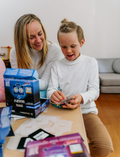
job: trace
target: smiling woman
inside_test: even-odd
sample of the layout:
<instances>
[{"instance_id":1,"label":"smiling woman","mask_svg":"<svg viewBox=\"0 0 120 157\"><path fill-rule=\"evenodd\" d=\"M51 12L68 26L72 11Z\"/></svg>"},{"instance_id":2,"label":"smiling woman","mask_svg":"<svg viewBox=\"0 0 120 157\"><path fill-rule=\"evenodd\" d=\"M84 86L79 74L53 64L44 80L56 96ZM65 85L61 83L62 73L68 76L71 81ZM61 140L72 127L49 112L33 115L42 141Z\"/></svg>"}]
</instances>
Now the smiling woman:
<instances>
[{"instance_id":1,"label":"smiling woman","mask_svg":"<svg viewBox=\"0 0 120 157\"><path fill-rule=\"evenodd\" d=\"M28 40L29 46L39 51L40 50L42 50L44 38L44 34L41 26L39 22L38 21L34 21L30 24L27 24L26 28Z\"/></svg>"},{"instance_id":2,"label":"smiling woman","mask_svg":"<svg viewBox=\"0 0 120 157\"><path fill-rule=\"evenodd\" d=\"M14 32L14 39L15 47L12 48L10 54L10 59L11 67L14 68L34 69L36 69L38 73L39 77L39 86L40 90L46 90L49 82L50 72L51 67L54 62L54 61L59 60L64 57L63 56L60 47L55 43L47 41L47 36L44 28L40 20L36 15L32 14L25 14L18 19L15 25Z\"/></svg>"}]
</instances>

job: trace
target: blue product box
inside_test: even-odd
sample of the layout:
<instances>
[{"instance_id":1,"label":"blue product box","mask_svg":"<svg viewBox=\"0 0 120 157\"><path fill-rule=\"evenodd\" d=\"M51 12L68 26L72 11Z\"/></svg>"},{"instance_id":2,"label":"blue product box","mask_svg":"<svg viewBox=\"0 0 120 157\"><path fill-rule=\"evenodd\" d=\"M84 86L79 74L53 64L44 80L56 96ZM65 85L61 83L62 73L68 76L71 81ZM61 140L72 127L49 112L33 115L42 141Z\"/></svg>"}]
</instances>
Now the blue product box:
<instances>
[{"instance_id":1,"label":"blue product box","mask_svg":"<svg viewBox=\"0 0 120 157\"><path fill-rule=\"evenodd\" d=\"M24 116L35 118L46 109L49 105L49 99L40 99L40 106L39 106L35 108L30 108L29 106L29 109L26 105L26 108L18 107L14 107L12 110L12 114Z\"/></svg>"},{"instance_id":2,"label":"blue product box","mask_svg":"<svg viewBox=\"0 0 120 157\"><path fill-rule=\"evenodd\" d=\"M0 107L0 157L3 157L3 150L6 137L9 133L10 131L11 116L12 108L12 106L8 106L10 107Z\"/></svg>"},{"instance_id":3,"label":"blue product box","mask_svg":"<svg viewBox=\"0 0 120 157\"><path fill-rule=\"evenodd\" d=\"M40 98L47 98L47 90L40 90Z\"/></svg>"},{"instance_id":4,"label":"blue product box","mask_svg":"<svg viewBox=\"0 0 120 157\"><path fill-rule=\"evenodd\" d=\"M10 107L0 107L0 145L4 143L5 141L6 136L8 135L10 130L11 116L12 110L12 106L8 106Z\"/></svg>"},{"instance_id":5,"label":"blue product box","mask_svg":"<svg viewBox=\"0 0 120 157\"><path fill-rule=\"evenodd\" d=\"M13 106L12 113L20 115L24 115L32 117L36 117L41 111L40 110L41 105L42 105L40 100L39 85L38 74L36 70L34 69L25 69L11 68L7 68L4 74L4 80L5 92L6 102L6 106Z\"/></svg>"},{"instance_id":6,"label":"blue product box","mask_svg":"<svg viewBox=\"0 0 120 157\"><path fill-rule=\"evenodd\" d=\"M36 70L32 69L27 69L7 68L4 74L4 84L5 88L6 104L8 106L10 106L14 104L20 104L29 105L33 105L33 106L40 101L39 89L39 85L38 74Z\"/></svg>"}]
</instances>

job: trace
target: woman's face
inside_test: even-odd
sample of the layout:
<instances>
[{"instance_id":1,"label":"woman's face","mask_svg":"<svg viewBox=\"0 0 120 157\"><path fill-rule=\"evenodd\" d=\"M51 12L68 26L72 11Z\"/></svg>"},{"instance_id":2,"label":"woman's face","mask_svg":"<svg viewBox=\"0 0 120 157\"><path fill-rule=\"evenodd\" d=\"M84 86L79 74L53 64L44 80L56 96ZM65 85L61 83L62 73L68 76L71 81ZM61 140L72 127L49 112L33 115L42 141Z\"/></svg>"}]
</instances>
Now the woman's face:
<instances>
[{"instance_id":1,"label":"woman's face","mask_svg":"<svg viewBox=\"0 0 120 157\"><path fill-rule=\"evenodd\" d=\"M42 50L44 41L44 33L40 24L38 21L35 21L31 22L32 23L26 25L27 34L28 42L29 46L36 50Z\"/></svg>"}]
</instances>

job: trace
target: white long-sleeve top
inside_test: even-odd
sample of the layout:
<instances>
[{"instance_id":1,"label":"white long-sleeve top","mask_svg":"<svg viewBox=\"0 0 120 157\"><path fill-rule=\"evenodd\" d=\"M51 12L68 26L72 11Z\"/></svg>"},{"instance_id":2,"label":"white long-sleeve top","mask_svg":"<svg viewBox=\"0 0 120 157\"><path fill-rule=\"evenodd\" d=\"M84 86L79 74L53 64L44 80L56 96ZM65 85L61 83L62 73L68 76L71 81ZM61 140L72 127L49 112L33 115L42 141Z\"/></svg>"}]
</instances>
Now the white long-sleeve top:
<instances>
[{"instance_id":1,"label":"white long-sleeve top","mask_svg":"<svg viewBox=\"0 0 120 157\"><path fill-rule=\"evenodd\" d=\"M75 94L81 94L83 98L83 104L80 104L81 108L83 114L89 113L91 112L97 114L98 112L96 105L94 101L95 100L98 98L99 94L99 83L98 70L98 66L97 62L94 58L86 56L81 54L76 60L72 61L66 60L68 59L64 58L61 60L54 63L51 68L51 75L47 92L47 97L50 98L53 92L57 90L58 90L58 86L60 86L60 89L64 94L67 97L73 96Z\"/></svg>"},{"instance_id":2,"label":"white long-sleeve top","mask_svg":"<svg viewBox=\"0 0 120 157\"><path fill-rule=\"evenodd\" d=\"M30 49L30 52L29 52L32 59L34 63L34 66L36 67L31 66L31 69L36 69L38 73L39 79L39 86L40 90L46 90L48 86L50 75L50 71L51 67L54 62L63 58L63 56L62 52L60 48L57 44L52 42L52 44L48 42L48 50L46 58L44 63L38 70L38 64L41 59L42 53L43 53L42 51L38 51ZM14 68L19 68L17 67L17 63L16 52L15 47L11 49L10 54L10 59L11 67Z\"/></svg>"}]
</instances>

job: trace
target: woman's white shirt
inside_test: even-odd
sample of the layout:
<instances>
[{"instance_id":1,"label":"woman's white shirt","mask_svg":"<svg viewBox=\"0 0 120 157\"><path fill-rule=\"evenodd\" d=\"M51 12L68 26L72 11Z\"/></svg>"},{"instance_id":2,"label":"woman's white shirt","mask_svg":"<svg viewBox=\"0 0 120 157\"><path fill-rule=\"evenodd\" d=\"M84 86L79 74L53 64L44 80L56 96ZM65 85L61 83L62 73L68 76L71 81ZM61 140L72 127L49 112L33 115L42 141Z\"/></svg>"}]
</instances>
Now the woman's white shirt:
<instances>
[{"instance_id":1,"label":"woman's white shirt","mask_svg":"<svg viewBox=\"0 0 120 157\"><path fill-rule=\"evenodd\" d=\"M38 73L39 79L39 86L40 90L45 90L47 89L50 77L50 73L51 67L54 62L63 58L63 56L62 52L58 44L52 42L52 44L48 42L48 50L46 58L44 63L42 67L38 68L38 64L40 60L42 55L42 51L30 50L30 55L34 63L34 66L36 67L31 66L31 69L36 69ZM16 52L15 47L11 49L10 54L10 59L11 67L14 68L19 68L17 67L17 63Z\"/></svg>"}]
</instances>

